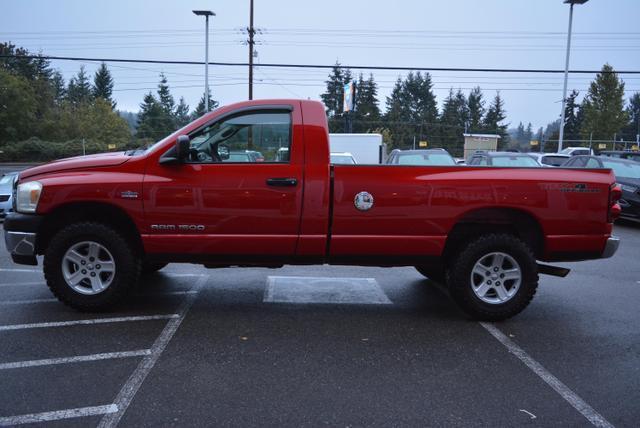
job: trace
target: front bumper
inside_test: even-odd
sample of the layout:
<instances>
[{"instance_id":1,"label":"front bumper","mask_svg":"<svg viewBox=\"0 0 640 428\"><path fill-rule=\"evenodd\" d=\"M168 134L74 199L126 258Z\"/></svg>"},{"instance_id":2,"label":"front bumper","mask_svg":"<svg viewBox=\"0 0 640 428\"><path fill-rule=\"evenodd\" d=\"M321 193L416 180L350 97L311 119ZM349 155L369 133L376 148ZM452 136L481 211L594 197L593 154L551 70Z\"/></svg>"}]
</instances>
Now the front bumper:
<instances>
[{"instance_id":1,"label":"front bumper","mask_svg":"<svg viewBox=\"0 0 640 428\"><path fill-rule=\"evenodd\" d=\"M37 232L43 218L39 216L15 213L11 213L7 215L4 224L4 237L7 250L11 255L13 261L18 264L37 265L36 252L36 246Z\"/></svg>"},{"instance_id":2,"label":"front bumper","mask_svg":"<svg viewBox=\"0 0 640 428\"><path fill-rule=\"evenodd\" d=\"M612 236L608 238L601 256L603 258L609 258L613 256L616 252L619 246L620 242L620 238L619 238L615 236Z\"/></svg>"}]
</instances>

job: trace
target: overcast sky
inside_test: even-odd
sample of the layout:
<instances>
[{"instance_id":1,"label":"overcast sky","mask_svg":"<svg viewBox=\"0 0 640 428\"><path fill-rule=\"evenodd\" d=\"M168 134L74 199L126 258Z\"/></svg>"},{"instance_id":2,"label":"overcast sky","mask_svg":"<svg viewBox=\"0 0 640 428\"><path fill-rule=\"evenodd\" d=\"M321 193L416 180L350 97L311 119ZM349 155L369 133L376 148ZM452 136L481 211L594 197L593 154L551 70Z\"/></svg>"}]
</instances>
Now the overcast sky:
<instances>
[{"instance_id":1,"label":"overcast sky","mask_svg":"<svg viewBox=\"0 0 640 428\"><path fill-rule=\"evenodd\" d=\"M526 68L563 69L569 8L560 0L459 0L435 1L414 0L380 1L343 1L255 0L255 27L261 30L257 37L258 63L293 63L363 65L420 67ZM204 0L169 1L111 0L102 2L81 0L3 0L0 15L0 38L43 54L110 58L204 60L204 19L191 14L191 9L210 9L218 15L212 20L210 61L247 62L248 52L241 29L248 25L249 0L224 1ZM607 61L618 70L640 70L640 0L593 0L575 8L571 69L599 69ZM457 72L432 72L434 84L440 104L450 87L467 89L479 84L490 99L498 88L505 99L510 125L531 121L536 129L559 117L563 75L503 74ZM115 97L119 109L137 111L144 93L156 87L160 71L166 74L177 102L182 95L193 109L203 91L204 66L108 63L115 80ZM329 71L310 69L280 69L257 67L255 74L254 98L296 97L318 99ZM210 84L214 98L224 104L247 99L247 68L210 66ZM372 71L380 87L380 105L384 112L385 99L401 71ZM89 62L52 61L68 80L83 63L92 74L98 65ZM569 87L585 93L592 76L570 76ZM640 75L621 75L626 83L627 97L640 89Z\"/></svg>"}]
</instances>

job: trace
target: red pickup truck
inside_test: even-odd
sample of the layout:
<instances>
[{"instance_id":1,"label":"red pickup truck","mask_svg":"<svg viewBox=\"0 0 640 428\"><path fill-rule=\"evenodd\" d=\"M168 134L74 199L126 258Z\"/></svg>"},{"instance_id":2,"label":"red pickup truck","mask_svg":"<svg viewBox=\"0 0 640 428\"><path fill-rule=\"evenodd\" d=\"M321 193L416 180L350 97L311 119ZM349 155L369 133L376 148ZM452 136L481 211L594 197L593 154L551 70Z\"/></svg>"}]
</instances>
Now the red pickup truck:
<instances>
[{"instance_id":1,"label":"red pickup truck","mask_svg":"<svg viewBox=\"0 0 640 428\"><path fill-rule=\"evenodd\" d=\"M57 161L22 171L15 185L15 212L5 220L5 243L15 263L37 265L36 255L44 255L44 272L49 289L64 303L82 310L101 310L118 302L133 288L141 274L159 269L169 262L201 263L207 267L246 266L280 267L285 264L341 264L375 266L415 266L421 274L446 284L454 300L475 319L500 320L522 312L536 292L539 273L564 275L569 271L537 263L611 257L620 241L612 235L612 224L620 212L620 191L610 170L584 170L448 166L330 165L327 121L322 103L303 100L257 100L226 106L207 114L145 150L78 157Z\"/></svg>"}]
</instances>

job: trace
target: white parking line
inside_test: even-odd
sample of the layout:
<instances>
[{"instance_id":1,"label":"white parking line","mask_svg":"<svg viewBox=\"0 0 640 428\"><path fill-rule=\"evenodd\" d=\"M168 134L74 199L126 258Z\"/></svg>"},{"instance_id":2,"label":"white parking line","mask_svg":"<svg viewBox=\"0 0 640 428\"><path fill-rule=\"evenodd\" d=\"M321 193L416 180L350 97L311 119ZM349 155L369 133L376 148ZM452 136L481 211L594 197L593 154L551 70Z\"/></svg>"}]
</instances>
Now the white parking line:
<instances>
[{"instance_id":1,"label":"white parking line","mask_svg":"<svg viewBox=\"0 0 640 428\"><path fill-rule=\"evenodd\" d=\"M41 299L32 299L18 300L0 301L0 306L24 305L27 304L52 303L59 302L59 300L55 298L43 298ZM156 293L140 294L132 297L158 297L176 295L192 294L196 291L172 291L170 292L160 293Z\"/></svg>"},{"instance_id":2,"label":"white parking line","mask_svg":"<svg viewBox=\"0 0 640 428\"><path fill-rule=\"evenodd\" d=\"M145 350L128 351L96 354L68 357L22 361L6 363L0 363L0 370L14 369L43 366L84 362L97 361L111 359L129 358L134 357L145 356L150 354L150 349L143 349Z\"/></svg>"},{"instance_id":3,"label":"white parking line","mask_svg":"<svg viewBox=\"0 0 640 428\"><path fill-rule=\"evenodd\" d=\"M485 328L490 334L500 342L513 354L546 383L552 388L566 401L580 413L596 427L613 428L613 425L558 379L544 368L541 364L536 361L491 323L481 322L481 326Z\"/></svg>"},{"instance_id":4,"label":"white parking line","mask_svg":"<svg viewBox=\"0 0 640 428\"><path fill-rule=\"evenodd\" d=\"M47 303L55 302L59 302L57 299L53 298L45 298L43 299L36 299L18 300L2 301L0 302L0 306L22 305L26 304Z\"/></svg>"},{"instance_id":5,"label":"white parking line","mask_svg":"<svg viewBox=\"0 0 640 428\"><path fill-rule=\"evenodd\" d=\"M108 414L117 412L119 408L114 404L108 404L110 405L97 406L63 410L38 413L15 416L4 417L0 417L0 426L8 426L51 421L74 418L91 416Z\"/></svg>"},{"instance_id":6,"label":"white parking line","mask_svg":"<svg viewBox=\"0 0 640 428\"><path fill-rule=\"evenodd\" d=\"M138 316L124 317L102 318L96 319L74 320L70 321L24 324L4 325L0 325L0 332L3 331L40 328L63 327L77 325L85 325L109 323L141 321L167 319L174 319L180 316L177 314L168 314L164 315Z\"/></svg>"},{"instance_id":7,"label":"white parking line","mask_svg":"<svg viewBox=\"0 0 640 428\"><path fill-rule=\"evenodd\" d=\"M151 354L145 357L140 363L121 390L114 401L118 407L117 411L109 414L105 414L98 425L100 428L111 427L116 427L132 401L140 387L170 341L180 326L197 297L197 293L206 282L208 277L202 275L193 287L194 294L188 294L178 311L179 316L170 320L158 337L151 348Z\"/></svg>"},{"instance_id":8,"label":"white parking line","mask_svg":"<svg viewBox=\"0 0 640 428\"><path fill-rule=\"evenodd\" d=\"M6 287L25 286L45 286L45 281L41 281L37 282L33 282L15 283L10 283L0 284L0 287Z\"/></svg>"}]
</instances>

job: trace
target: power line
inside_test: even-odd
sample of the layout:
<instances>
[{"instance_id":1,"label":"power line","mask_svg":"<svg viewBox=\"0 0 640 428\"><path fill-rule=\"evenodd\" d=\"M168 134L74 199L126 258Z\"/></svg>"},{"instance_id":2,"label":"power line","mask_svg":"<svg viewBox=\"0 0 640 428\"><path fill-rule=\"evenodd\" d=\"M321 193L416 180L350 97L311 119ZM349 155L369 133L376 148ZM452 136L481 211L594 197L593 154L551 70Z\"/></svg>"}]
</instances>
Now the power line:
<instances>
[{"instance_id":1,"label":"power line","mask_svg":"<svg viewBox=\"0 0 640 428\"><path fill-rule=\"evenodd\" d=\"M516 73L536 73L555 74L564 73L564 70L556 69L518 69L496 68L466 68L452 67L392 66L352 65L340 65L341 68L346 68L356 70L386 70L409 71L438 71L471 72ZM76 61L92 61L105 62L128 63L167 64L188 65L204 65L203 61L161 60L139 59L105 58L80 57L60 56L29 55L0 55L0 58L19 58ZM259 67L280 68L302 68L331 69L336 65L310 64L261 63ZM577 74L640 74L640 70L602 71L604 70L570 70L570 73ZM247 67L249 63L231 62L209 62L213 65L237 67Z\"/></svg>"}]
</instances>

